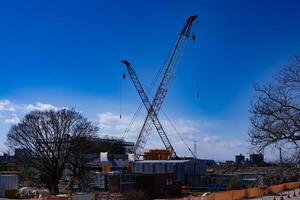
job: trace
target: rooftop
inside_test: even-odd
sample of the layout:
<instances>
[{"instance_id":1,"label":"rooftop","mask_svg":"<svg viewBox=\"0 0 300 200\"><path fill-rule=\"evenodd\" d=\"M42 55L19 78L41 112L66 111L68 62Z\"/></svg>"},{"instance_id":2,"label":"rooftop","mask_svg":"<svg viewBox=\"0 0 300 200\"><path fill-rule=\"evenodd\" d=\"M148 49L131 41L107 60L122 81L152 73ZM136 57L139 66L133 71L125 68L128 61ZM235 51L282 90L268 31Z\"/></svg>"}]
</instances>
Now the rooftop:
<instances>
[{"instance_id":1,"label":"rooftop","mask_svg":"<svg viewBox=\"0 0 300 200\"><path fill-rule=\"evenodd\" d=\"M140 161L135 161L135 163L184 163L189 161L191 160L138 160Z\"/></svg>"}]
</instances>

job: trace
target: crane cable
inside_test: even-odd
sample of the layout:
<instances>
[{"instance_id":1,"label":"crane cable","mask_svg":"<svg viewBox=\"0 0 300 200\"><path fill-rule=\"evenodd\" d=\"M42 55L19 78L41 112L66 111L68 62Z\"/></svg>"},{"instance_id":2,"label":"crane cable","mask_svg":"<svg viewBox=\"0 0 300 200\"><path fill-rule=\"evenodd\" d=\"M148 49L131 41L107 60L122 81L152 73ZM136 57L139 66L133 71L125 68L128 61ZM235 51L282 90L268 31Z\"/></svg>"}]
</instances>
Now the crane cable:
<instances>
[{"instance_id":1,"label":"crane cable","mask_svg":"<svg viewBox=\"0 0 300 200\"><path fill-rule=\"evenodd\" d=\"M185 141L181 134L180 134L178 130L175 126L174 124L166 114L163 110L161 110L165 117L169 122L172 127L174 128L175 132L179 137L190 152L194 157L195 158L197 158L195 154L197 152L193 152Z\"/></svg>"},{"instance_id":2,"label":"crane cable","mask_svg":"<svg viewBox=\"0 0 300 200\"><path fill-rule=\"evenodd\" d=\"M198 18L195 23L195 25L192 30L193 32L193 36L192 36L194 43L193 47L194 47L195 56L196 68L196 94L198 100L200 97L199 90L200 92L200 67L199 56L198 58L199 54L199 44L198 46L196 40L198 37Z\"/></svg>"},{"instance_id":3,"label":"crane cable","mask_svg":"<svg viewBox=\"0 0 300 200\"><path fill-rule=\"evenodd\" d=\"M181 134L175 126L174 124L164 111L162 108L160 109L163 114L167 120L169 122L171 126L175 131L175 132L179 137L190 152L193 156L195 159L196 157L194 152L193 152L185 141ZM146 87L145 87L148 92L149 94L149 89ZM153 98L152 94L151 97L152 98ZM170 137L169 139L171 139Z\"/></svg>"},{"instance_id":4,"label":"crane cable","mask_svg":"<svg viewBox=\"0 0 300 200\"><path fill-rule=\"evenodd\" d=\"M122 88L123 90L122 83L122 79L124 77L122 74L122 65L121 63L120 70L120 75L122 75L122 78L120 80L120 84L119 82L120 86L119 84L120 89L119 98L120 109L119 107L120 111L119 109L120 112L120 116L119 116L121 120L122 116Z\"/></svg>"},{"instance_id":5,"label":"crane cable","mask_svg":"<svg viewBox=\"0 0 300 200\"><path fill-rule=\"evenodd\" d=\"M126 76L123 65L121 62L120 69L120 83L119 87L120 87L119 99L119 103L120 109L119 107L120 111L119 109L120 113L120 117L119 115L120 121L122 118L122 100L123 100L122 96L123 92L122 93L123 88L122 83L124 81L121 81L126 79ZM110 151L115 143L118 141L116 140L114 140L109 146L107 150L107 152L111 152ZM123 141L124 139L125 134L123 134L123 136L121 138Z\"/></svg>"}]
</instances>

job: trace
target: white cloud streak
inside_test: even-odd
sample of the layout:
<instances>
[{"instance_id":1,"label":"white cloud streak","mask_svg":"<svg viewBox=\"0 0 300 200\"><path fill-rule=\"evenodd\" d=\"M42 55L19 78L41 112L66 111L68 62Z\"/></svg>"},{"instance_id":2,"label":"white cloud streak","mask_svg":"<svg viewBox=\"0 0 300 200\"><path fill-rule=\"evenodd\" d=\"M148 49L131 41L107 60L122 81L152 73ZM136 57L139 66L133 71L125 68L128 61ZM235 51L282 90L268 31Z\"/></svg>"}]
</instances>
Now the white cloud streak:
<instances>
[{"instance_id":1,"label":"white cloud streak","mask_svg":"<svg viewBox=\"0 0 300 200\"><path fill-rule=\"evenodd\" d=\"M7 123L12 124L17 124L20 120L17 114L13 113L10 117L5 119L4 121Z\"/></svg>"},{"instance_id":2,"label":"white cloud streak","mask_svg":"<svg viewBox=\"0 0 300 200\"><path fill-rule=\"evenodd\" d=\"M6 123L11 124L15 124L19 122L20 120L19 116L22 116L29 112L36 110L40 111L49 110L58 110L59 108L51 104L44 103L38 102L34 104L16 104L6 99L2 100L0 100L0 120L1 120Z\"/></svg>"},{"instance_id":3,"label":"white cloud streak","mask_svg":"<svg viewBox=\"0 0 300 200\"><path fill-rule=\"evenodd\" d=\"M0 111L7 111L12 112L16 111L16 109L14 105L8 100L4 99L6 100L0 100Z\"/></svg>"},{"instance_id":4,"label":"white cloud streak","mask_svg":"<svg viewBox=\"0 0 300 200\"><path fill-rule=\"evenodd\" d=\"M39 111L52 110L56 110L60 109L54 106L55 105L47 104L38 102L35 104L29 104L25 106L25 110L30 111L38 110Z\"/></svg>"}]
</instances>

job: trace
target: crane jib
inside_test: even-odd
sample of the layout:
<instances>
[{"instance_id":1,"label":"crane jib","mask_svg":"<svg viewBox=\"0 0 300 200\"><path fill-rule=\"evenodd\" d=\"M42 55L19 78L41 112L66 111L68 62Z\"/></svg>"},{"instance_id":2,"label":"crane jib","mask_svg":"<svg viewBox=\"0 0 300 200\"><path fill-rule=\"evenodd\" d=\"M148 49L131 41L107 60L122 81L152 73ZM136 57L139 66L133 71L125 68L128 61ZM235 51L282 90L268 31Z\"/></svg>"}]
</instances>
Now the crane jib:
<instances>
[{"instance_id":1,"label":"crane jib","mask_svg":"<svg viewBox=\"0 0 300 200\"><path fill-rule=\"evenodd\" d=\"M153 123L157 131L167 150L169 150L171 157L176 157L176 153L167 136L157 116L167 92L170 82L173 78L175 71L177 63L182 53L186 40L189 36L189 33L193 22L197 18L197 14L189 17L186 22L182 30L179 34L175 44L174 48L168 61L166 67L163 77L156 92L151 104L141 84L136 75L129 62L125 60L121 60L125 65L137 91L142 100L143 103L146 108L148 113L138 137L135 146L135 156L137 160L141 154L144 147L147 141L147 139L150 133L151 126Z\"/></svg>"}]
</instances>

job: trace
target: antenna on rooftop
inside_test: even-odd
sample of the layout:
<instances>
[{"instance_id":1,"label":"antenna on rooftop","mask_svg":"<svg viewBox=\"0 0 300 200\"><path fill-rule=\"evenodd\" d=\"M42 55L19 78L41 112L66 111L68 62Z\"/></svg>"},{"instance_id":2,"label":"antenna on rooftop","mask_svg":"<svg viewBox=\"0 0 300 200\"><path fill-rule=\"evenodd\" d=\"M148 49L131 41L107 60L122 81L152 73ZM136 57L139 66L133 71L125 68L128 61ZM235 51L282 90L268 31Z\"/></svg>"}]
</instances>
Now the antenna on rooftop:
<instances>
[{"instance_id":1,"label":"antenna on rooftop","mask_svg":"<svg viewBox=\"0 0 300 200\"><path fill-rule=\"evenodd\" d=\"M193 149L195 157L196 157L197 160L198 156L197 147L196 139L194 139L194 149Z\"/></svg>"}]
</instances>

